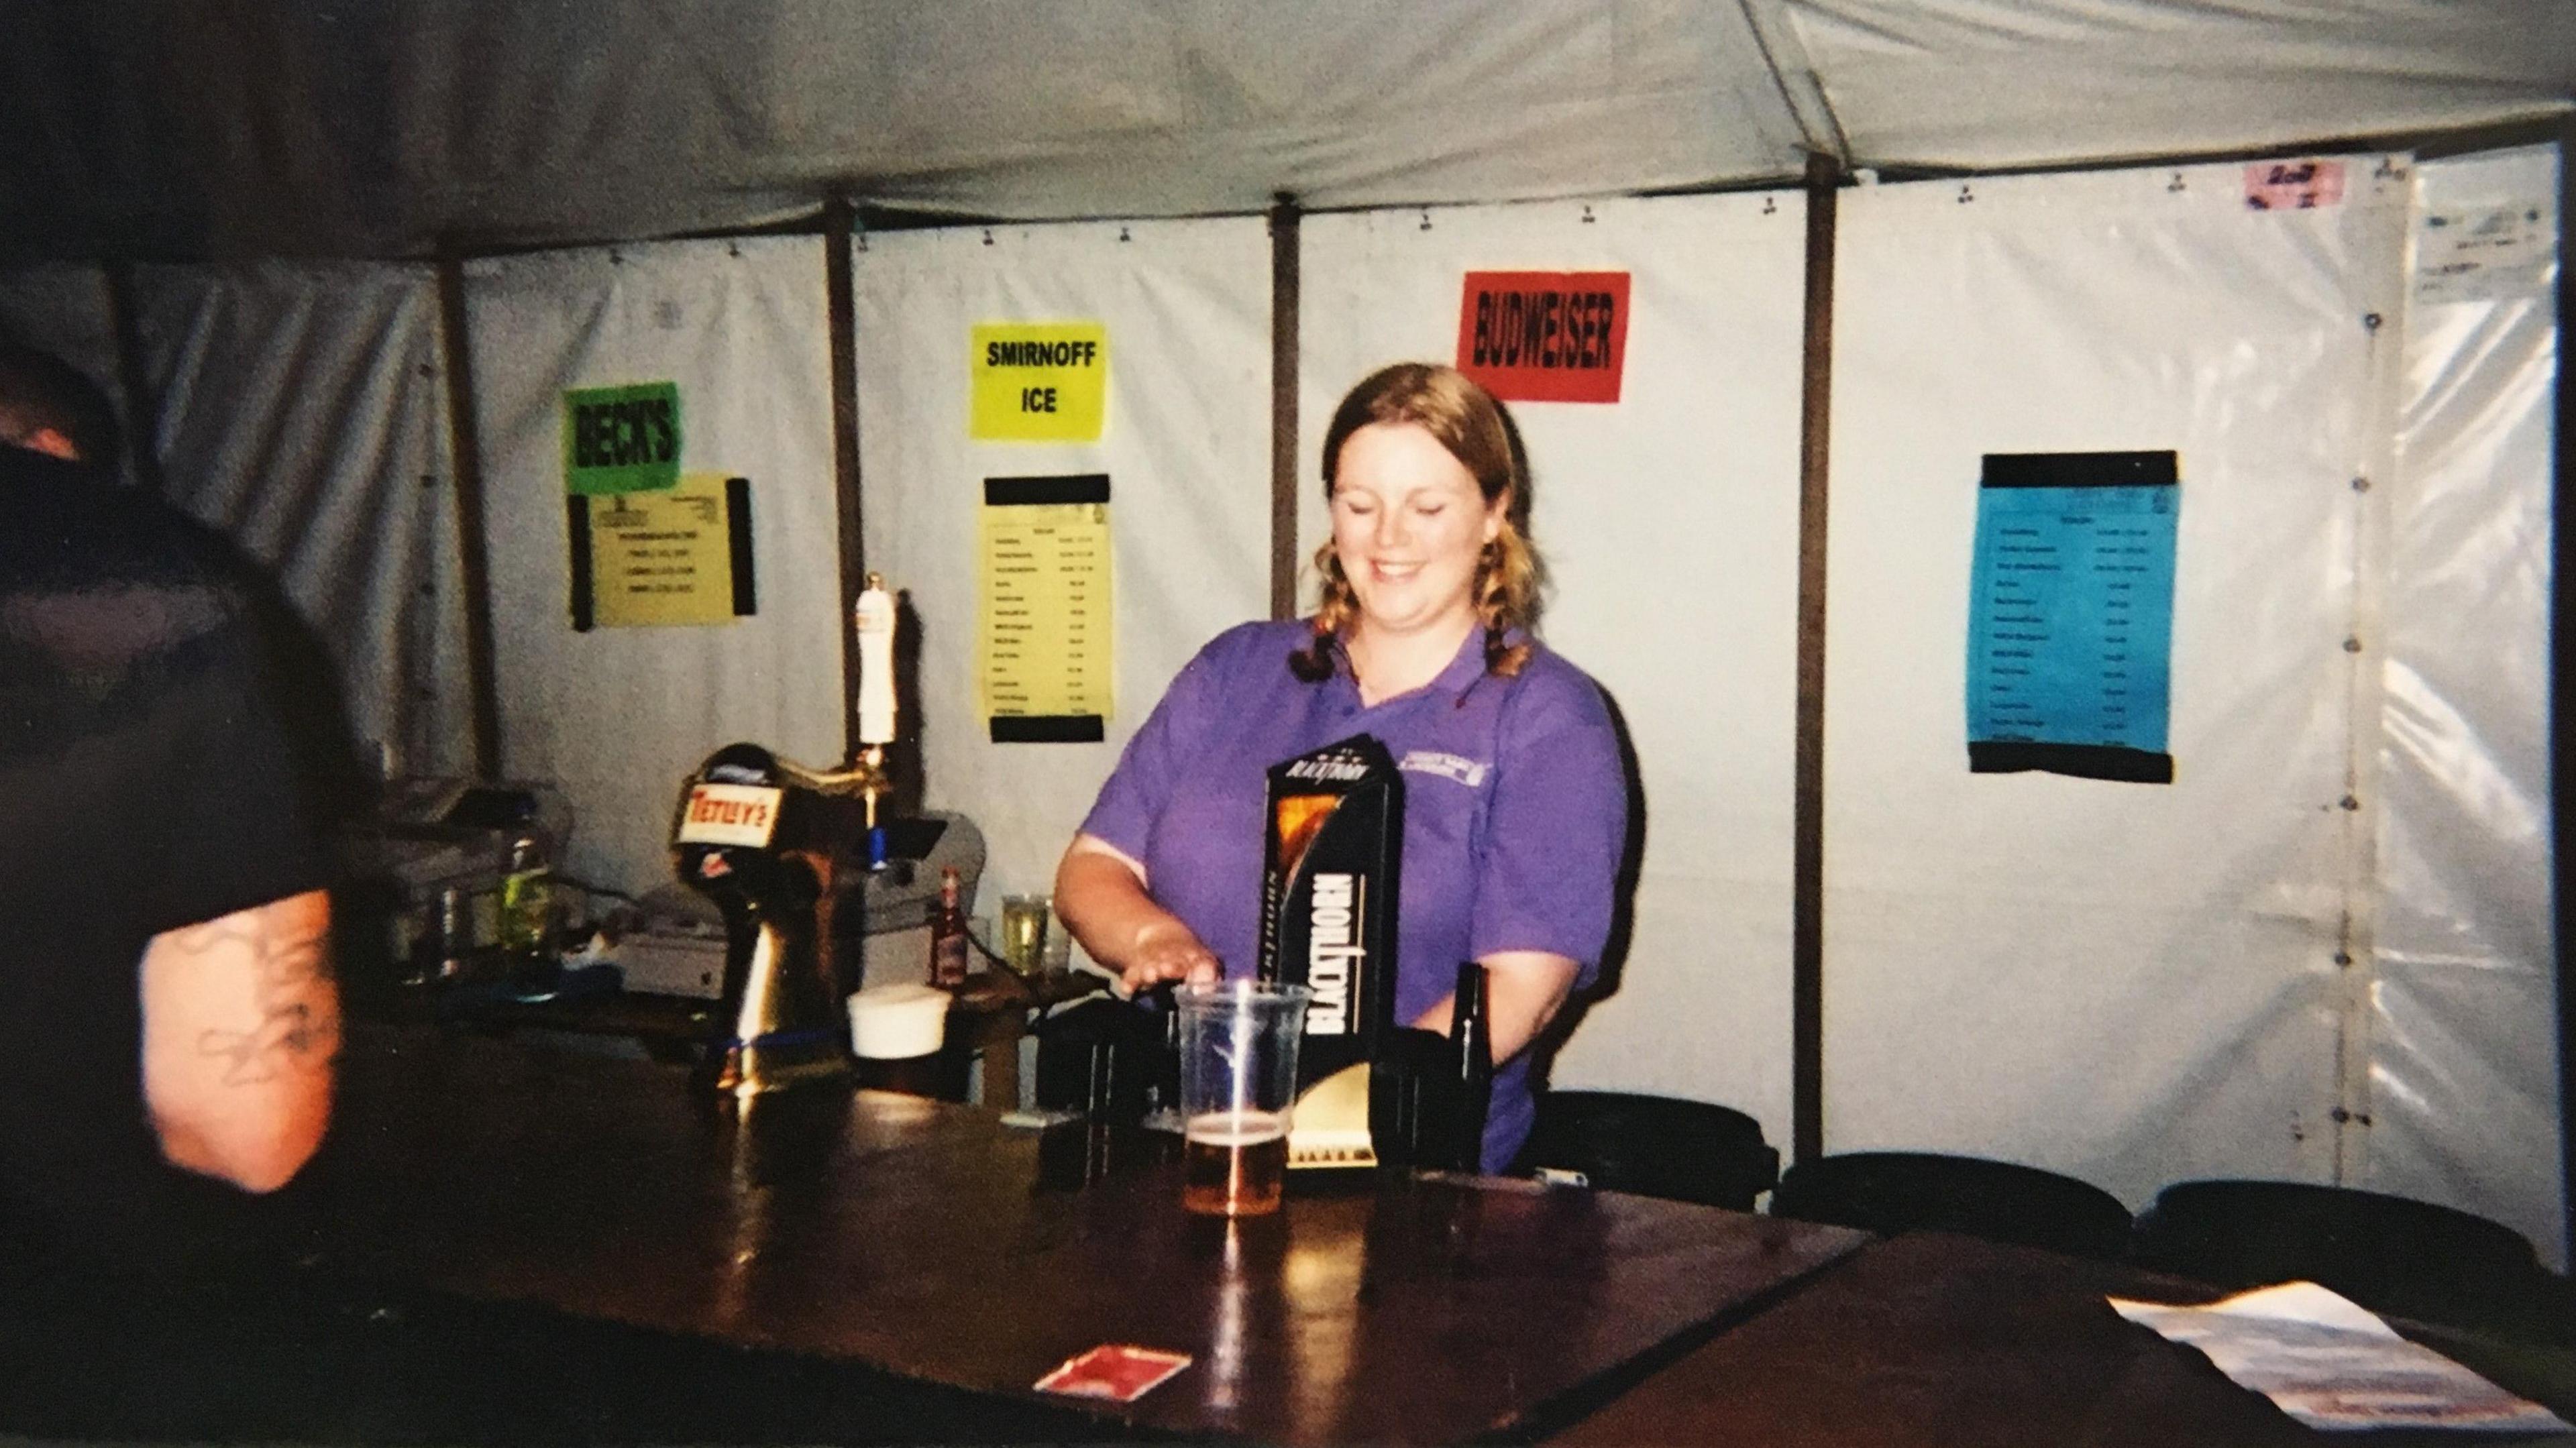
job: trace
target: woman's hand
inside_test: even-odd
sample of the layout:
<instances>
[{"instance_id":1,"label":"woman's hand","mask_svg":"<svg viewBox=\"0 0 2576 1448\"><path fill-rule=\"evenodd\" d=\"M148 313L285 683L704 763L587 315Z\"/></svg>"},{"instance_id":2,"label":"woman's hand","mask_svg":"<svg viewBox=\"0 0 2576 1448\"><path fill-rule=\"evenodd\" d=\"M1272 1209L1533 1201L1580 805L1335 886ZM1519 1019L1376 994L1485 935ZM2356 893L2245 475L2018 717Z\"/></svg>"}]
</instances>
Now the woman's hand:
<instances>
[{"instance_id":1,"label":"woman's hand","mask_svg":"<svg viewBox=\"0 0 2576 1448\"><path fill-rule=\"evenodd\" d=\"M1167 981L1191 983L1215 983L1221 970L1218 960L1187 925L1175 916L1165 915L1159 920L1147 920L1136 931L1133 943L1120 965L1122 983L1131 994Z\"/></svg>"},{"instance_id":2,"label":"woman's hand","mask_svg":"<svg viewBox=\"0 0 2576 1448\"><path fill-rule=\"evenodd\" d=\"M1102 840L1079 835L1058 866L1054 898L1056 912L1093 960L1118 973L1124 988L1131 993L1166 981L1214 982L1220 974L1220 962L1186 923L1154 901L1148 891L1142 866Z\"/></svg>"}]
</instances>

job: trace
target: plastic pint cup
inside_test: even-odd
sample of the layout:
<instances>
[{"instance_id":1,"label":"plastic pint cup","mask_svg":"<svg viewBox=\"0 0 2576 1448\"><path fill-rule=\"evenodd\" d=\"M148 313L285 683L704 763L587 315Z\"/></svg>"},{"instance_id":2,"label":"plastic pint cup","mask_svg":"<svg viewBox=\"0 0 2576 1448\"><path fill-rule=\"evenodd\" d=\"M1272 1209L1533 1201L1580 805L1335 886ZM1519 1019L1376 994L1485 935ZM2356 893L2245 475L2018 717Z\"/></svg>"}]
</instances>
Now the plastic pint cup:
<instances>
[{"instance_id":1,"label":"plastic pint cup","mask_svg":"<svg viewBox=\"0 0 2576 1448\"><path fill-rule=\"evenodd\" d=\"M1176 992L1180 1033L1180 1101L1184 1130L1184 1207L1193 1212L1238 1216L1264 1215L1279 1209L1286 1171L1287 1140L1308 991L1304 986L1231 981L1183 987Z\"/></svg>"},{"instance_id":2,"label":"plastic pint cup","mask_svg":"<svg viewBox=\"0 0 2576 1448\"><path fill-rule=\"evenodd\" d=\"M1005 895L1000 916L1001 954L1011 970L1022 977L1034 977L1042 970L1049 929L1051 896L1039 895Z\"/></svg>"}]
</instances>

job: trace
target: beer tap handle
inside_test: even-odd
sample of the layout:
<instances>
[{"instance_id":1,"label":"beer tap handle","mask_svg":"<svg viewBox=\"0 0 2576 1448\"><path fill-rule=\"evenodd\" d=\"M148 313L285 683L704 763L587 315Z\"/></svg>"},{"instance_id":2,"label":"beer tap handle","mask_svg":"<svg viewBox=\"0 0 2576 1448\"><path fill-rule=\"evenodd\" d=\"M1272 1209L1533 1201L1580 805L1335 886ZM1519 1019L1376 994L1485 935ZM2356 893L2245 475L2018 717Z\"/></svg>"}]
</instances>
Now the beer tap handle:
<instances>
[{"instance_id":1,"label":"beer tap handle","mask_svg":"<svg viewBox=\"0 0 2576 1448\"><path fill-rule=\"evenodd\" d=\"M896 615L895 601L878 574L871 573L854 609L859 649L859 742L864 746L882 746L894 742L896 725L893 650Z\"/></svg>"},{"instance_id":2,"label":"beer tap handle","mask_svg":"<svg viewBox=\"0 0 2576 1448\"><path fill-rule=\"evenodd\" d=\"M870 572L853 609L858 646L858 755L854 767L865 809L867 867L871 872L884 869L888 862L888 841L878 804L891 785L884 769L885 748L895 739L897 709L894 682L893 643L896 624L896 605L880 574Z\"/></svg>"}]
</instances>

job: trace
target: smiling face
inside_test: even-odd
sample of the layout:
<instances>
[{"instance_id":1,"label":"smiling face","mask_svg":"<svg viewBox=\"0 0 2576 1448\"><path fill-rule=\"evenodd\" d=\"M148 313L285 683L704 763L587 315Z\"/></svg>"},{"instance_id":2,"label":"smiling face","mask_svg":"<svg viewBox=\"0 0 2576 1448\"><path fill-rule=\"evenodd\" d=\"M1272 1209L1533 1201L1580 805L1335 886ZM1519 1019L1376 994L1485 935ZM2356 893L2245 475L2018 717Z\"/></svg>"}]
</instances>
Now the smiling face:
<instances>
[{"instance_id":1,"label":"smiling face","mask_svg":"<svg viewBox=\"0 0 2576 1448\"><path fill-rule=\"evenodd\" d=\"M1334 550L1359 602L1359 627L1402 635L1473 627L1476 569L1482 549L1499 532L1508 498L1486 503L1474 475L1426 429L1410 422L1372 423L1351 433L1340 451L1331 498Z\"/></svg>"}]
</instances>

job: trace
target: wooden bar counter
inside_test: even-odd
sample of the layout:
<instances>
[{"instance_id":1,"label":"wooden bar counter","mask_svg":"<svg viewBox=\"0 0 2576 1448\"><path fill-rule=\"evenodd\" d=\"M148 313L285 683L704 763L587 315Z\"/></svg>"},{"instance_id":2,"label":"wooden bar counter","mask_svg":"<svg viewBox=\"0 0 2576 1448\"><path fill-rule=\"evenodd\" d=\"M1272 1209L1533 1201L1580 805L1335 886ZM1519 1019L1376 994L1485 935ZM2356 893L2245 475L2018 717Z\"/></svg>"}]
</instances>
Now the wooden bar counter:
<instances>
[{"instance_id":1,"label":"wooden bar counter","mask_svg":"<svg viewBox=\"0 0 2576 1448\"><path fill-rule=\"evenodd\" d=\"M1081 1411L1111 1436L1169 1433L1289 1442L1446 1442L1536 1426L1674 1345L1749 1313L1866 1240L1856 1233L1622 1195L1383 1174L1330 1191L1299 1178L1280 1215L1233 1224L1184 1214L1173 1139L1151 1132L1017 1131L989 1113L915 1098L826 1087L738 1103L699 1092L678 1068L413 1029L359 1028L351 1036L332 1144L297 1191L311 1223L304 1262L319 1277L638 1330L808 1363L850 1365L988 1398ZM1187 1352L1192 1367L1129 1406L1038 1396L1031 1385L1063 1360L1106 1342Z\"/></svg>"},{"instance_id":2,"label":"wooden bar counter","mask_svg":"<svg viewBox=\"0 0 2576 1448\"><path fill-rule=\"evenodd\" d=\"M1553 1440L1569 1446L1744 1442L1774 1448L1959 1448L2175 1448L2289 1448L2351 1440L2375 1448L2576 1442L2566 1435L2384 1430L2342 1435L2307 1428L2218 1372L2207 1359L2116 1316L2104 1295L2177 1303L2205 1302L2221 1295L2212 1288L2123 1266L1948 1234L1910 1233L1877 1242L1807 1281L1784 1301L1689 1353ZM2567 1416L2576 1367L2566 1352L2514 1346L2401 1322L2405 1333Z\"/></svg>"}]
</instances>

